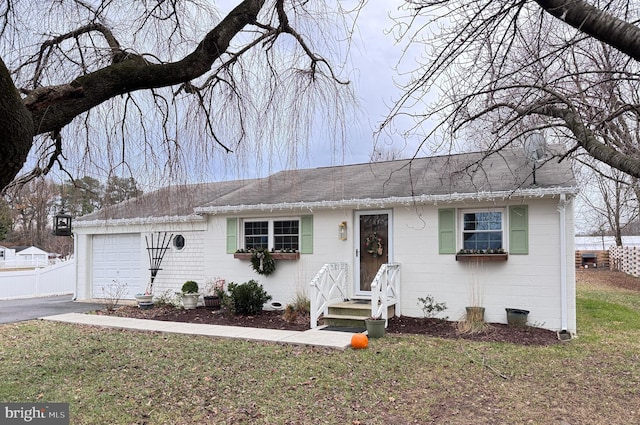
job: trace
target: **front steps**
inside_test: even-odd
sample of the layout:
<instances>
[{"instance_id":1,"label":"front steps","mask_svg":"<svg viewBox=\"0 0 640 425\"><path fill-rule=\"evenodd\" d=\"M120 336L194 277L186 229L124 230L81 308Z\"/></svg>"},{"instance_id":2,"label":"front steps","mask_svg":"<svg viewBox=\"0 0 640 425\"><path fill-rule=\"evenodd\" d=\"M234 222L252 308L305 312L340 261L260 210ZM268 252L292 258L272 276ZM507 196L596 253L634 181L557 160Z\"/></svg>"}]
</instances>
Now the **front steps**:
<instances>
[{"instance_id":1,"label":"front steps","mask_svg":"<svg viewBox=\"0 0 640 425\"><path fill-rule=\"evenodd\" d=\"M371 316L371 305L369 301L351 300L329 306L327 314L322 317L325 325L334 327L357 328L365 328L365 320ZM393 317L395 312L394 306L388 306L388 317Z\"/></svg>"}]
</instances>

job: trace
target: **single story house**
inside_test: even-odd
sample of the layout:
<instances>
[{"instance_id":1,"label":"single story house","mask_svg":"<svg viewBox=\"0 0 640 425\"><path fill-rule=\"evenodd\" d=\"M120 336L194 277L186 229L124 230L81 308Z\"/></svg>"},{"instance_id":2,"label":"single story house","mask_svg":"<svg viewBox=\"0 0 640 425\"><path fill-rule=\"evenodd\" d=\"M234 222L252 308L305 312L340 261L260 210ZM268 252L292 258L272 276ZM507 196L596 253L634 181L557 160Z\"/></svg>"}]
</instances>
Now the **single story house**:
<instances>
[{"instance_id":1,"label":"single story house","mask_svg":"<svg viewBox=\"0 0 640 425\"><path fill-rule=\"evenodd\" d=\"M423 312L418 299L429 295L448 306L441 315L457 321L470 305L484 306L486 321L506 323L506 307L529 310L529 322L541 327L574 333L576 329L573 200L578 190L570 166L565 162L538 163L535 171L520 150L505 150L487 157L483 152L277 172L265 178L201 184L170 186L74 220L77 267L76 295L79 299L100 298L104 286L115 280L127 284L129 297L144 291L149 281L154 238L171 239L154 282L154 295L177 290L187 279L203 283L208 279L219 278L239 283L255 278L276 301L286 306L298 294L305 294L317 304L337 297L315 293L321 273L330 287L326 292L339 292L338 298L376 299L380 287L392 298L396 314L422 318ZM276 269L270 275L258 274L242 250L258 247L274 250ZM396 272L392 279L387 272L393 268ZM334 276L326 270L341 270Z\"/></svg>"},{"instance_id":2,"label":"single story house","mask_svg":"<svg viewBox=\"0 0 640 425\"><path fill-rule=\"evenodd\" d=\"M34 246L20 246L8 247L0 246L0 267L3 268L30 267L44 267L49 265L48 254L46 251Z\"/></svg>"}]
</instances>

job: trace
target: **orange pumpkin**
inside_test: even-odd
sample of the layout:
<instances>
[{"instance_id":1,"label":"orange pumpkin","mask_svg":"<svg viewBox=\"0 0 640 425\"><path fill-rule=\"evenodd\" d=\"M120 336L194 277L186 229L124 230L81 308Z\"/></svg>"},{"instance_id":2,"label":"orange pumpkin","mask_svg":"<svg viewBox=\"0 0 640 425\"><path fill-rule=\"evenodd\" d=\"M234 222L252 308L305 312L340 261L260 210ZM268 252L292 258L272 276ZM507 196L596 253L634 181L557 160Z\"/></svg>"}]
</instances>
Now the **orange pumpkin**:
<instances>
[{"instance_id":1,"label":"orange pumpkin","mask_svg":"<svg viewBox=\"0 0 640 425\"><path fill-rule=\"evenodd\" d=\"M355 349L362 349L367 348L368 344L368 337L365 335L361 333L357 333L352 336L351 341L351 346Z\"/></svg>"}]
</instances>

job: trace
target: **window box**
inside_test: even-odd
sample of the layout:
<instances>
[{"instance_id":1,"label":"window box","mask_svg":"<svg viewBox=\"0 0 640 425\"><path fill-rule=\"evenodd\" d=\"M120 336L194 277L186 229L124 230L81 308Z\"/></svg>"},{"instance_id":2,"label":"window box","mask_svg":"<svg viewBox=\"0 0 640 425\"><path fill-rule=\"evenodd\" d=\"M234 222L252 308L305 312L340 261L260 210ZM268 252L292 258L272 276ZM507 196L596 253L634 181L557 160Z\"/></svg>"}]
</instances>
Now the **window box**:
<instances>
[{"instance_id":1,"label":"window box","mask_svg":"<svg viewBox=\"0 0 640 425\"><path fill-rule=\"evenodd\" d=\"M274 260L297 260L301 257L299 252L293 253L287 253L271 252L271 255ZM234 253L234 258L242 260L251 260L253 253Z\"/></svg>"},{"instance_id":2,"label":"window box","mask_svg":"<svg viewBox=\"0 0 640 425\"><path fill-rule=\"evenodd\" d=\"M508 253L494 253L490 254L486 253L478 254L466 254L460 253L456 255L456 261L466 262L475 261L489 262L506 261L508 260Z\"/></svg>"}]
</instances>

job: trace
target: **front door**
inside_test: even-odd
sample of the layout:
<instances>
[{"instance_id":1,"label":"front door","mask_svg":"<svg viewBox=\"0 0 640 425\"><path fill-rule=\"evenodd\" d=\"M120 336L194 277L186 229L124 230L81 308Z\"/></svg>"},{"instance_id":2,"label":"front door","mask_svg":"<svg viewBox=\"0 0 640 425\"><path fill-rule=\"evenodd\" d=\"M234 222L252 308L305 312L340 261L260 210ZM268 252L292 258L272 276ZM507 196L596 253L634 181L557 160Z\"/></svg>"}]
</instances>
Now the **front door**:
<instances>
[{"instance_id":1,"label":"front door","mask_svg":"<svg viewBox=\"0 0 640 425\"><path fill-rule=\"evenodd\" d=\"M356 284L355 293L356 297L366 297L370 296L371 284L381 265L389 262L391 244L390 219L391 215L390 211L376 211L372 212L357 212L356 218L358 223L357 234L355 239L358 244L356 248Z\"/></svg>"}]
</instances>

